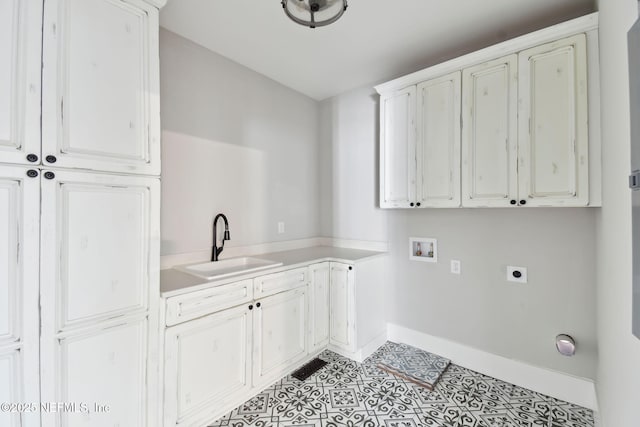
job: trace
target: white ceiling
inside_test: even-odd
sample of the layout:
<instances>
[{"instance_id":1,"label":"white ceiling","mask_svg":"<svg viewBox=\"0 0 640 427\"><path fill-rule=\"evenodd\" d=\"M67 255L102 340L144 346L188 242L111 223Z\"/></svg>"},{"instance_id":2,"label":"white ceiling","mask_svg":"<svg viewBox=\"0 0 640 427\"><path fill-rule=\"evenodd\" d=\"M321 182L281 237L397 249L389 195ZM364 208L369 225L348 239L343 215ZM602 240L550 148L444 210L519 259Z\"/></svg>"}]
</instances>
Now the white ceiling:
<instances>
[{"instance_id":1,"label":"white ceiling","mask_svg":"<svg viewBox=\"0 0 640 427\"><path fill-rule=\"evenodd\" d=\"M297 25L286 17L278 0L170 0L161 13L161 26L317 100L321 100L363 85L382 82L506 39L592 12L595 6L592 0L349 0L349 9L339 21L327 27L311 29Z\"/></svg>"}]
</instances>

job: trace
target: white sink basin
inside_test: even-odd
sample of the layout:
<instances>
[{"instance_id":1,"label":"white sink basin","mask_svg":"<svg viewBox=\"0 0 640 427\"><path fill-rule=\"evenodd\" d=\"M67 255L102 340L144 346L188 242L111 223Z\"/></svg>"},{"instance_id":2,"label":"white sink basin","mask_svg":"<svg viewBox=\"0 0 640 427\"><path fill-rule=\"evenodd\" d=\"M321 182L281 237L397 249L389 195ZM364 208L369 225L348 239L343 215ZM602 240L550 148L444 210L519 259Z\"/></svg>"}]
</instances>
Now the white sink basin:
<instances>
[{"instance_id":1,"label":"white sink basin","mask_svg":"<svg viewBox=\"0 0 640 427\"><path fill-rule=\"evenodd\" d=\"M238 274L251 272L268 268L276 267L282 265L282 262L267 260L258 258L246 257L240 257L210 262L179 266L174 267L178 270L209 280L222 278Z\"/></svg>"}]
</instances>

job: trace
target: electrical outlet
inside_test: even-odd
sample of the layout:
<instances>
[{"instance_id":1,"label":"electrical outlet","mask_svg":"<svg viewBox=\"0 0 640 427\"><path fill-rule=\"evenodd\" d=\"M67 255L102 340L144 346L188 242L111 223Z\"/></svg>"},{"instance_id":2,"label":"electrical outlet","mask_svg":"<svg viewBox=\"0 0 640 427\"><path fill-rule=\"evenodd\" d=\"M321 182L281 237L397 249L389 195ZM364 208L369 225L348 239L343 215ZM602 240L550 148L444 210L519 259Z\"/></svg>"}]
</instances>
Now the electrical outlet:
<instances>
[{"instance_id":1,"label":"electrical outlet","mask_svg":"<svg viewBox=\"0 0 640 427\"><path fill-rule=\"evenodd\" d=\"M461 264L460 260L451 260L450 265L450 270L452 274L461 274Z\"/></svg>"},{"instance_id":2,"label":"electrical outlet","mask_svg":"<svg viewBox=\"0 0 640 427\"><path fill-rule=\"evenodd\" d=\"M285 223L281 221L282 222L278 222L278 234L283 234L285 231Z\"/></svg>"},{"instance_id":3,"label":"electrical outlet","mask_svg":"<svg viewBox=\"0 0 640 427\"><path fill-rule=\"evenodd\" d=\"M507 266L507 281L515 282L520 283L527 283L527 267Z\"/></svg>"}]
</instances>

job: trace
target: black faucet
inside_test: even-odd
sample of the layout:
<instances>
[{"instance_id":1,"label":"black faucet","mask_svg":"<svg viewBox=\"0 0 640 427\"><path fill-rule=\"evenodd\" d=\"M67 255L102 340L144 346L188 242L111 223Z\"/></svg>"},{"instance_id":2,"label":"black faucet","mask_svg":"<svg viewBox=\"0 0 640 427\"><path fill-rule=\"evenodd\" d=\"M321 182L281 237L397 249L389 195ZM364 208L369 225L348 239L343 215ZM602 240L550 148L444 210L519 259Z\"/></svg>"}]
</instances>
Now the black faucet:
<instances>
[{"instance_id":1,"label":"black faucet","mask_svg":"<svg viewBox=\"0 0 640 427\"><path fill-rule=\"evenodd\" d=\"M224 243L226 240L230 240L230 237L228 221L225 215L220 212L215 218L213 222L213 243L211 261L218 261L218 255L222 252L224 247ZM222 218L225 225L225 229L221 247L219 249L217 246L217 223L220 218Z\"/></svg>"}]
</instances>

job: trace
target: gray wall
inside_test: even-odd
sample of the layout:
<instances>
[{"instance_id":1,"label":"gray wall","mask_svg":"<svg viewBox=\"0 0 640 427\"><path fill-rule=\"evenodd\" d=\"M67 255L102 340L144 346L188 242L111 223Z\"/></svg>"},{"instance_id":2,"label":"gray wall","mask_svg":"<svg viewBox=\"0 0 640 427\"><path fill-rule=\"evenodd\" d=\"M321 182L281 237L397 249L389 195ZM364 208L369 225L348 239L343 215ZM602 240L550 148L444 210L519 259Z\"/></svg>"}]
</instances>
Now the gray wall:
<instances>
[{"instance_id":1,"label":"gray wall","mask_svg":"<svg viewBox=\"0 0 640 427\"><path fill-rule=\"evenodd\" d=\"M637 427L640 423L640 413L637 406L640 401L640 340L632 336L631 327L632 274L631 251L631 207L630 192L627 187L627 178L630 168L630 128L628 70L626 33L636 18L638 7L635 0L600 0L600 37L603 162L603 206L597 219L598 275L598 333L599 353L597 389L604 427Z\"/></svg>"},{"instance_id":2,"label":"gray wall","mask_svg":"<svg viewBox=\"0 0 640 427\"><path fill-rule=\"evenodd\" d=\"M160 35L160 62L163 142L162 151L162 255L205 251L211 246L211 221L217 212L227 213L231 224L231 247L319 236L320 232L319 202L319 104L305 96L162 28ZM277 221L285 221L285 234L277 234Z\"/></svg>"},{"instance_id":3,"label":"gray wall","mask_svg":"<svg viewBox=\"0 0 640 427\"><path fill-rule=\"evenodd\" d=\"M595 284L596 263L595 218L598 209L458 209L382 210L377 208L378 134L378 114L376 97L372 88L363 88L322 102L324 136L329 135L330 148L323 144L323 150L332 154L322 158L331 160L332 175L333 201L333 223L324 225L323 232L338 238L365 240L390 240L390 280L389 321L405 327L539 366L589 378L595 378L596 355ZM433 237L438 239L439 261L436 265L409 260L409 237ZM554 339L557 333L569 333L578 341L578 354L572 358L561 357L555 350ZM505 282L507 264L528 267L529 283L524 285ZM451 258L462 261L462 274L458 276L448 272Z\"/></svg>"}]
</instances>

